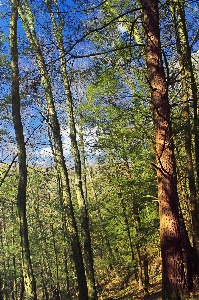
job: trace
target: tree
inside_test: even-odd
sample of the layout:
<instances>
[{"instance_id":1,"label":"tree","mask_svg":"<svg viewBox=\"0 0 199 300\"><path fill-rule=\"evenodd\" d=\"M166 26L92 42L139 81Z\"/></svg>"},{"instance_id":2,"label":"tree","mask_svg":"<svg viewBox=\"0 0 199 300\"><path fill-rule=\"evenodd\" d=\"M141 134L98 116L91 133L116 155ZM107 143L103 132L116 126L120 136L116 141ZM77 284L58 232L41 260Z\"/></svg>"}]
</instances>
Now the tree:
<instances>
[{"instance_id":1,"label":"tree","mask_svg":"<svg viewBox=\"0 0 199 300\"><path fill-rule=\"evenodd\" d=\"M161 51L158 0L151 0L149 1L142 1L144 15L143 24L146 35L146 61L148 73L148 78L151 91L151 103L153 114L153 120L155 129L156 151L156 163L158 187L159 210L160 218L160 232L162 260L162 294L163 300L172 299L187 299L189 292L193 288L192 265L188 268L186 258L190 258L190 243L182 231L180 214L179 213L179 202L177 188L177 179L173 137L172 132L170 116L171 115L168 97L168 86L165 77Z\"/></svg>"},{"instance_id":2,"label":"tree","mask_svg":"<svg viewBox=\"0 0 199 300\"><path fill-rule=\"evenodd\" d=\"M148 283L160 278L162 274L155 261L160 256L158 203L160 208L161 244L163 263L163 299L187 299L195 283L197 272L193 266L197 261L192 250L193 226L197 231L197 170L197 138L197 99L191 96L197 91L192 84L196 78L193 67L191 74L188 64L199 35L192 35L194 13L191 9L196 1L122 1L117 0L109 1L67 1L44 0L40 1L22 0L18 2L20 12L18 39L20 86L20 113L23 124L22 131L26 137L25 150L27 169L23 186L26 190L26 210L31 259L37 284L37 298L49 300L54 297L87 299L96 297L95 279L102 297L124 298L122 289L133 281L131 289L147 287ZM0 166L0 219L1 233L0 272L3 298L23 299L25 295L21 264L20 236L18 232L18 208L14 202L17 194L19 175L16 163L16 144L10 125L11 100L9 70L5 68L2 78L2 117L0 121L1 145L6 145ZM91 237L96 277L89 276L89 267L93 264L92 256L87 260L91 245L84 247ZM13 160L5 155L8 148L8 140L14 152ZM114 288L113 294L106 295L108 286ZM194 231L193 247L197 241L197 235ZM5 21L10 10L5 6ZM88 293L89 279L92 287ZM4 53L8 49L5 42ZM187 11L192 13L186 18ZM192 201L187 201L189 194Z\"/></svg>"},{"instance_id":3,"label":"tree","mask_svg":"<svg viewBox=\"0 0 199 300\"><path fill-rule=\"evenodd\" d=\"M194 124L195 146L196 170L196 174L198 174L198 127L197 123L198 121L197 108L198 96L197 87L191 59L191 51L188 40L188 36L186 26L185 14L184 7L185 3L176 1L170 3L170 7L172 14L174 28L175 32L176 42L176 46L178 54L178 58L180 66L181 81L182 89L182 97L184 109L184 114L183 112L184 120L185 141L186 161L188 177L190 194L189 198L190 200L190 207L192 220L193 234L193 245L199 258L199 230L198 207L198 202L197 189L196 182L198 181L197 176L196 177L197 181L195 179L194 164L192 154L192 140L191 117L189 101L190 96L193 102L194 112Z\"/></svg>"},{"instance_id":4,"label":"tree","mask_svg":"<svg viewBox=\"0 0 199 300\"><path fill-rule=\"evenodd\" d=\"M84 260L87 278L87 282L89 295L89 298L95 300L97 299L97 294L95 284L94 268L93 263L93 258L89 225L89 221L88 210L84 194L82 182L82 166L79 149L77 141L77 136L73 104L72 94L69 79L67 72L67 65L65 55L64 38L62 33L64 25L64 21L61 17L57 3L53 1L46 1L47 6L50 14L53 26L53 31L57 44L60 53L61 67L61 73L65 90L67 115L69 131L70 132L71 150L73 155L75 166L75 189L79 206L80 214L81 231L82 235L83 244ZM51 10L55 5L60 25L56 23L55 13Z\"/></svg>"},{"instance_id":5,"label":"tree","mask_svg":"<svg viewBox=\"0 0 199 300\"><path fill-rule=\"evenodd\" d=\"M12 84L12 112L15 131L18 152L19 172L19 178L17 198L17 204L19 219L21 242L21 253L22 265L23 279L26 298L32 300L37 300L36 288L36 284L34 276L33 271L31 260L29 243L28 232L28 228L26 212L26 196L27 178L26 155L26 150L24 137L23 132L23 128L20 111L19 77L18 58L17 35L17 29L18 7L18 0L12 0L12 11L10 21L10 44Z\"/></svg>"},{"instance_id":6,"label":"tree","mask_svg":"<svg viewBox=\"0 0 199 300\"><path fill-rule=\"evenodd\" d=\"M63 193L63 197L68 218L67 227L69 236L70 236L74 262L76 267L77 277L79 292L79 299L84 300L88 298L88 293L84 268L84 266L81 248L78 232L77 225L75 218L71 194L70 184L68 175L68 171L66 165L63 153L62 140L61 141L60 127L55 108L55 103L54 103L52 87L50 77L48 73L44 57L35 31L34 24L34 17L28 4L27 1L23 1L20 6L19 11L20 16L22 20L25 32L30 43L32 49L35 53L45 93L46 102L47 106L47 118L49 121L50 130L52 134L53 147L54 161L55 159L57 173L61 180L62 189Z\"/></svg>"}]
</instances>

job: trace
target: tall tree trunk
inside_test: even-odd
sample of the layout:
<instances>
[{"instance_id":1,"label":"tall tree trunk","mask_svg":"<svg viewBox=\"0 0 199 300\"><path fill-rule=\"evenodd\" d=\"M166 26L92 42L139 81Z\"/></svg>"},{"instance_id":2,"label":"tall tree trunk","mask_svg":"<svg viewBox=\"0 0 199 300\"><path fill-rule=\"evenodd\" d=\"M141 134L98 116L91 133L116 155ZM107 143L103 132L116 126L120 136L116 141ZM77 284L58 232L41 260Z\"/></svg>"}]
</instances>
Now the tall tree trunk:
<instances>
[{"instance_id":1,"label":"tall tree trunk","mask_svg":"<svg viewBox=\"0 0 199 300\"><path fill-rule=\"evenodd\" d=\"M56 275L56 282L55 287L56 285L56 290L59 291L59 271L58 258L58 254L55 238L55 232L54 228L53 223L50 224L52 236L53 242L54 254L55 258L55 262L56 266L55 265Z\"/></svg>"},{"instance_id":2,"label":"tall tree trunk","mask_svg":"<svg viewBox=\"0 0 199 300\"><path fill-rule=\"evenodd\" d=\"M17 29L18 7L18 0L12 0L12 11L10 21L10 43L11 65L12 87L12 112L16 138L18 152L19 172L19 178L17 198L17 204L19 219L20 228L21 246L22 270L23 272L24 284L26 299L37 299L35 278L34 278L31 260L30 256L30 252L28 234L28 229L26 213L26 194L27 178L26 155L26 151L24 138L23 131L23 127L21 119L20 106L19 83L18 55L17 38Z\"/></svg>"},{"instance_id":3,"label":"tall tree trunk","mask_svg":"<svg viewBox=\"0 0 199 300\"><path fill-rule=\"evenodd\" d=\"M12 298L13 300L17 300L17 291L18 293L17 284L17 279L16 262L16 254L13 254L12 260L13 264L13 285ZM13 223L12 234L12 245L14 248L15 240L15 227ZM14 211L14 206L12 202L12 216L13 218L15 214Z\"/></svg>"},{"instance_id":4,"label":"tall tree trunk","mask_svg":"<svg viewBox=\"0 0 199 300\"><path fill-rule=\"evenodd\" d=\"M194 134L195 150L196 172L197 192L197 196L198 206L199 204L199 127L198 106L199 92L195 76L194 69L191 57L191 48L189 44L188 36L188 32L186 26L185 11L184 7L185 3L185 0L179 1L174 0L177 16L177 23L179 36L182 48L182 55L183 61L182 61L187 83L189 95L189 100L193 100L194 122Z\"/></svg>"},{"instance_id":5,"label":"tall tree trunk","mask_svg":"<svg viewBox=\"0 0 199 300\"><path fill-rule=\"evenodd\" d=\"M77 225L75 218L72 201L68 172L65 161L63 151L61 136L60 131L60 127L57 116L54 102L51 83L50 78L48 73L43 55L35 32L34 25L34 18L30 8L26 0L23 1L21 1L21 5L19 10L20 16L22 20L25 31L31 45L32 49L35 53L37 60L44 89L45 93L47 108L47 114L52 134L52 138L54 142L54 150L53 152L58 176L61 178L61 184L63 192L63 200L65 205L67 217L67 229L71 242L72 251L77 275L78 286L79 292L79 300L88 300L88 291L81 248L78 232Z\"/></svg>"},{"instance_id":6,"label":"tall tree trunk","mask_svg":"<svg viewBox=\"0 0 199 300\"><path fill-rule=\"evenodd\" d=\"M93 261L93 257L91 243L91 239L89 225L89 220L87 204L84 197L84 193L82 183L82 177L81 162L80 153L77 141L77 134L76 130L74 114L73 105L73 101L67 71L67 67L65 55L65 52L62 29L63 30L63 21L59 13L59 9L56 1L51 1L47 0L46 2L50 13L53 26L54 34L60 54L61 67L62 75L65 91L66 100L67 108L67 114L71 145L72 153L74 159L75 167L75 189L77 197L80 213L81 231L83 243L84 258L89 296L90 300L97 300L97 293L95 283L94 268ZM51 7L52 3L56 6L57 15L60 25L60 27L57 23L55 17L55 13L53 12Z\"/></svg>"},{"instance_id":7,"label":"tall tree trunk","mask_svg":"<svg viewBox=\"0 0 199 300\"><path fill-rule=\"evenodd\" d=\"M87 186L87 177L86 160L86 155L85 150L84 139L83 128L81 122L82 117L80 113L80 122L78 123L79 129L79 133L78 131L79 137L79 146L80 154L82 165L82 175L81 173L82 181L82 186L85 202L87 208L88 205Z\"/></svg>"},{"instance_id":8,"label":"tall tree trunk","mask_svg":"<svg viewBox=\"0 0 199 300\"><path fill-rule=\"evenodd\" d=\"M161 53L158 0L142 0L144 14L144 18L143 22L146 34L146 59L148 74L148 78L151 91L151 102L153 114L153 120L155 129L156 149L156 163L158 187L159 210L160 218L160 233L162 261L162 300L168 300L187 299L189 295L189 289L191 288L186 281L186 273L193 271L186 268L183 259L185 256L182 252L188 252L190 248L190 243L188 239L185 240L185 236L180 236L183 234L180 229L179 202L177 188L177 182L175 158L170 116L170 106L168 98L168 89L165 77ZM181 244L184 240L184 245Z\"/></svg>"},{"instance_id":9,"label":"tall tree trunk","mask_svg":"<svg viewBox=\"0 0 199 300\"><path fill-rule=\"evenodd\" d=\"M66 219L67 219L64 205L62 192L61 181L59 177L58 176L57 180L59 196L61 211L62 211L61 215L62 219L62 230L64 243L65 245L63 250L64 260L64 265L66 280L66 292L65 297L66 295L67 299L71 299L71 293L70 278L70 274L68 268L68 257L67 246L68 242L67 235L67 228Z\"/></svg>"},{"instance_id":10,"label":"tall tree trunk","mask_svg":"<svg viewBox=\"0 0 199 300\"><path fill-rule=\"evenodd\" d=\"M176 41L176 45L180 67L181 73L182 97L184 109L183 117L184 115L185 133L185 141L186 163L189 184L190 196L190 208L192 220L193 236L193 244L199 258L199 221L198 210L197 191L195 181L193 162L192 155L192 138L190 118L189 100L190 94L190 90L189 86L191 86L191 94L193 98L192 100L194 104L197 108L197 85L195 88L195 81L194 77L192 64L191 59L191 50L189 46L188 38L185 19L184 5L184 1L179 2L175 0L176 1L171 1L170 5L173 21L175 33ZM194 123L195 133L195 138L196 146L195 144L196 154L196 162L197 162L198 150L198 141L197 132L198 130L196 121L197 119L197 111L194 110L194 116L196 119ZM197 163L196 164L196 171L197 169Z\"/></svg>"},{"instance_id":11,"label":"tall tree trunk","mask_svg":"<svg viewBox=\"0 0 199 300\"><path fill-rule=\"evenodd\" d=\"M84 197L84 193L82 183L82 175L80 154L77 142L77 137L73 107L73 101L67 72L67 68L65 54L62 30L63 30L63 21L60 16L58 7L54 1L47 1L47 5L50 13L53 26L54 33L57 43L60 54L61 60L61 64L62 76L65 90L67 109L68 124L70 132L71 147L75 165L75 187L80 213L81 230L83 242L84 258L85 267L86 271L89 296L90 300L97 300L97 293L95 283L94 269L93 262L93 256L92 252L90 232L89 225L89 220L87 204ZM57 6L58 17L61 25L61 27L57 25L54 12L52 12L50 2Z\"/></svg>"}]
</instances>

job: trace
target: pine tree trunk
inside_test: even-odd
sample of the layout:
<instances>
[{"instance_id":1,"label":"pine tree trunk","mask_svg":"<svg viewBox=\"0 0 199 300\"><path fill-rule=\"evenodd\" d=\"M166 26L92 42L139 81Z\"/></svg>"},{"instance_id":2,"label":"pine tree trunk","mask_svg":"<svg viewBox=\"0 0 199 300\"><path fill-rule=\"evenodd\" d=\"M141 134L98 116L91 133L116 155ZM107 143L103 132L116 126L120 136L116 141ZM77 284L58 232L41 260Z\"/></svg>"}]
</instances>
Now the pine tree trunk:
<instances>
[{"instance_id":1,"label":"pine tree trunk","mask_svg":"<svg viewBox=\"0 0 199 300\"><path fill-rule=\"evenodd\" d=\"M18 57L17 38L17 29L18 7L18 0L12 0L12 11L10 21L10 52L11 56L12 88L12 112L16 138L18 152L19 172L19 178L17 198L17 204L19 219L20 228L21 246L22 272L23 271L24 284L26 299L33 300L37 299L35 278L34 278L31 260L30 256L30 252L28 234L28 227L26 213L26 194L27 178L26 155L26 151L24 138L23 131L23 127L21 119L20 108L19 81Z\"/></svg>"},{"instance_id":2,"label":"pine tree trunk","mask_svg":"<svg viewBox=\"0 0 199 300\"><path fill-rule=\"evenodd\" d=\"M182 245L182 233L180 229L179 202L177 190L177 184L175 158L170 116L170 107L168 97L168 89L165 77L161 53L159 19L158 0L142 0L144 15L143 23L146 34L146 57L148 76L151 92L151 102L153 114L153 120L155 129L156 147L156 163L158 187L159 210L160 218L160 233L162 261L162 300L171 300L188 299L189 289L186 280L186 272L192 270L186 270L183 259L183 252L189 251L190 245L188 238L183 240L187 243Z\"/></svg>"}]
</instances>

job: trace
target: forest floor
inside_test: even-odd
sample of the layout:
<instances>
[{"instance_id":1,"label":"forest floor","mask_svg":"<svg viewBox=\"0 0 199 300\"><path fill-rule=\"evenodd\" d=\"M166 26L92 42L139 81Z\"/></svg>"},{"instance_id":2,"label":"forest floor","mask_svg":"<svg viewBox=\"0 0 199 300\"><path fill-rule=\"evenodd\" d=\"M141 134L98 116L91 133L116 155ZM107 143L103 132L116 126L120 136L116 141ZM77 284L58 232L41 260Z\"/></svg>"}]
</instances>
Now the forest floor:
<instances>
[{"instance_id":1,"label":"forest floor","mask_svg":"<svg viewBox=\"0 0 199 300\"><path fill-rule=\"evenodd\" d=\"M161 294L161 282L157 282L157 283L152 284L148 290L149 290L149 294L146 296L144 295L144 291L142 290L137 290L133 289L131 285L124 289L119 290L118 291L116 286L112 285L109 289L105 289L105 291L101 294L101 298L98 299L105 300L134 300L138 299L149 300L160 300L162 299Z\"/></svg>"},{"instance_id":2,"label":"forest floor","mask_svg":"<svg viewBox=\"0 0 199 300\"><path fill-rule=\"evenodd\" d=\"M106 286L104 290L101 294L101 299L99 296L99 300L162 300L162 285L161 281L158 281L158 282L151 284L148 290L149 294L148 295L144 295L144 291L142 290L137 290L133 288L133 284L130 283L125 289L118 289L117 285L115 285L112 281L112 284L107 287ZM199 295L195 295L194 297L189 299L199 300Z\"/></svg>"},{"instance_id":3,"label":"forest floor","mask_svg":"<svg viewBox=\"0 0 199 300\"><path fill-rule=\"evenodd\" d=\"M139 291L140 290L134 290L133 292L132 288L128 287L130 288L126 289L125 293L122 296L122 292L117 298L114 299L132 300L136 299L157 300L161 300L161 282L157 282L157 283L152 284L149 289L148 288L149 293L148 295L144 295L144 291L143 290Z\"/></svg>"}]
</instances>

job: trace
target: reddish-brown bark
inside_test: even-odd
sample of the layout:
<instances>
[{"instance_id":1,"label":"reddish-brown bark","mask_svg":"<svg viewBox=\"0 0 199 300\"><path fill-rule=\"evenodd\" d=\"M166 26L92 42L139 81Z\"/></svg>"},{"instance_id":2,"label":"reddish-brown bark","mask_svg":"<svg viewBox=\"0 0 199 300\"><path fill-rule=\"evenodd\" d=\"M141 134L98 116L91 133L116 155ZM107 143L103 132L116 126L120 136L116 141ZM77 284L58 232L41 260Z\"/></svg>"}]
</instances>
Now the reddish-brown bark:
<instances>
[{"instance_id":1,"label":"reddish-brown bark","mask_svg":"<svg viewBox=\"0 0 199 300\"><path fill-rule=\"evenodd\" d=\"M149 82L151 90L151 102L153 114L153 120L155 129L156 147L156 163L158 187L159 210L160 218L160 230L162 261L162 300L171 299L187 299L189 291L192 287L192 264L186 259L190 256L191 246L183 224L183 220L180 216L179 211L179 202L177 190L177 182L173 140L170 116L170 106L168 96L168 87L165 77L162 59L160 38L159 19L158 0L143 0L144 22L144 26L146 34L146 58Z\"/></svg>"}]
</instances>

